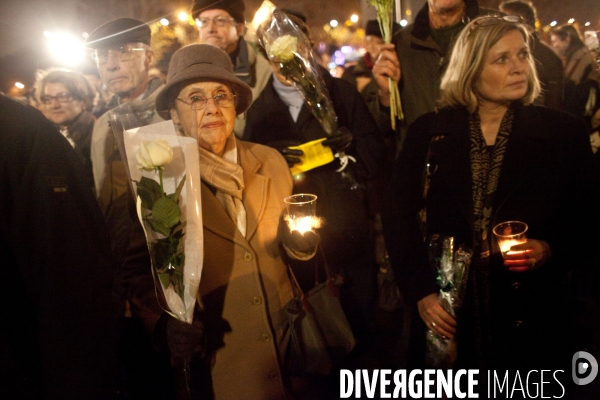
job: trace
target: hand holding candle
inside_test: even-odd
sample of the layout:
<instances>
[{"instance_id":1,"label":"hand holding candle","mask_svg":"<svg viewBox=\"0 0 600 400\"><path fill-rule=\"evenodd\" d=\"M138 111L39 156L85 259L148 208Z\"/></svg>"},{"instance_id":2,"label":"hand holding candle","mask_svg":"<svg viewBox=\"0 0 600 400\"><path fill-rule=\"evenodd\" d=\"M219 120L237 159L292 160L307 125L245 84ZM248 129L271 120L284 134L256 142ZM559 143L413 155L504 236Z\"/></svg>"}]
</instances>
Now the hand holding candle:
<instances>
[{"instance_id":1,"label":"hand holding candle","mask_svg":"<svg viewBox=\"0 0 600 400\"><path fill-rule=\"evenodd\" d=\"M493 232L497 240L504 259L504 264L512 272L524 272L539 268L550 256L550 246L544 241L532 239L527 239L526 234L528 228L527 224L517 221L509 221L497 225L493 228Z\"/></svg>"}]
</instances>

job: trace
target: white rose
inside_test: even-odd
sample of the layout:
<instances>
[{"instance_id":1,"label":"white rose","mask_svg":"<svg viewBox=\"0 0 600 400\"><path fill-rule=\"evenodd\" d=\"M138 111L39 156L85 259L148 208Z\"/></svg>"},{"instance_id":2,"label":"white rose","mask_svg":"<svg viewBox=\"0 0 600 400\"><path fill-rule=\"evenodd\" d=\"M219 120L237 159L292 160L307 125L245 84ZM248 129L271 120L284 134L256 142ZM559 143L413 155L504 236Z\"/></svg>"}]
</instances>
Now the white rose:
<instances>
[{"instance_id":1,"label":"white rose","mask_svg":"<svg viewBox=\"0 0 600 400\"><path fill-rule=\"evenodd\" d=\"M294 57L294 53L297 52L297 38L289 35L285 35L276 39L272 44L270 49L270 53L271 57L275 58L282 62L290 61Z\"/></svg>"},{"instance_id":2,"label":"white rose","mask_svg":"<svg viewBox=\"0 0 600 400\"><path fill-rule=\"evenodd\" d=\"M173 157L173 150L165 139L161 139L153 141L143 141L135 155L138 162L137 168L150 171L157 169L161 169L172 161Z\"/></svg>"}]
</instances>

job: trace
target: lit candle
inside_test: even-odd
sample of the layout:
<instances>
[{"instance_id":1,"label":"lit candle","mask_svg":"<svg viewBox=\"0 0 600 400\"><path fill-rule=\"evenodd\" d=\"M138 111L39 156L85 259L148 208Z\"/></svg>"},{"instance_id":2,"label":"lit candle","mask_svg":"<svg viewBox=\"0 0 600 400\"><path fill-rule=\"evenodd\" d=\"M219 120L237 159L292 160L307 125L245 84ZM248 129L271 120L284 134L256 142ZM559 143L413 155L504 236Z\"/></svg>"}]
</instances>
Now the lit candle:
<instances>
[{"instance_id":1,"label":"lit candle","mask_svg":"<svg viewBox=\"0 0 600 400\"><path fill-rule=\"evenodd\" d=\"M289 215L285 215L285 219L291 232L295 230L302 234L308 231L312 231L321 227L321 219L317 217L311 216L307 216L295 218Z\"/></svg>"},{"instance_id":2,"label":"lit candle","mask_svg":"<svg viewBox=\"0 0 600 400\"><path fill-rule=\"evenodd\" d=\"M498 243L499 241L499 246L503 255L518 253L514 251L510 252L511 247L516 245L526 243L526 239L522 239L518 240L513 239L501 240L499 238Z\"/></svg>"}]
</instances>

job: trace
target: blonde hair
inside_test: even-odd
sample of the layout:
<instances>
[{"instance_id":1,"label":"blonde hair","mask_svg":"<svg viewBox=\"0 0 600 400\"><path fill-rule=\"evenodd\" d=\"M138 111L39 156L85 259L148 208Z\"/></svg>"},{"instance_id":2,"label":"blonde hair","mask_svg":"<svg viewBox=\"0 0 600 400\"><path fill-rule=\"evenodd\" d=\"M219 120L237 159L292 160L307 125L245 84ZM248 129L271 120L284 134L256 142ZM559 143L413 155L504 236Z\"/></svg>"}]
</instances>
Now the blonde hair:
<instances>
[{"instance_id":1,"label":"blonde hair","mask_svg":"<svg viewBox=\"0 0 600 400\"><path fill-rule=\"evenodd\" d=\"M470 113L476 112L479 102L474 87L483 70L488 52L498 41L508 33L514 31L520 32L527 43L529 43L530 35L523 24L505 21L499 16L484 16L473 20L462 30L455 42L447 69L441 80L441 95L437 104L438 108L451 107L466 107ZM530 67L530 71L527 79L528 87L524 96L520 101L526 105L531 104L540 93L541 89L537 74L533 57L529 51L527 58ZM498 21L488 24L482 24L480 21L495 17Z\"/></svg>"}]
</instances>

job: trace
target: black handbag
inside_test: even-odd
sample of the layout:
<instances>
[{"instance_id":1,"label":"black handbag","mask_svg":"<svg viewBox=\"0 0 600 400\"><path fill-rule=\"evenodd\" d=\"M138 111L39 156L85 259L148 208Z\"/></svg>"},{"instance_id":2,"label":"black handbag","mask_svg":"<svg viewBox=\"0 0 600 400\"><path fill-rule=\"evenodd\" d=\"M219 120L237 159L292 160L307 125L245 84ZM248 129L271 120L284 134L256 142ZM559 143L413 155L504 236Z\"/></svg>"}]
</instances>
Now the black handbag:
<instances>
[{"instance_id":1,"label":"black handbag","mask_svg":"<svg viewBox=\"0 0 600 400\"><path fill-rule=\"evenodd\" d=\"M340 365L348 354L352 351L356 343L353 333L343 310L339 298L339 291L334 279L330 274L321 249L319 249L323 260L322 264L325 271L325 281L318 284L307 293L303 293L294 275L292 268L288 266L295 294L294 298L287 304L287 311L289 318L291 333L291 343L289 357L290 374L298 376L307 375L326 375L330 373L333 367ZM315 268L319 268L317 261Z\"/></svg>"}]
</instances>

